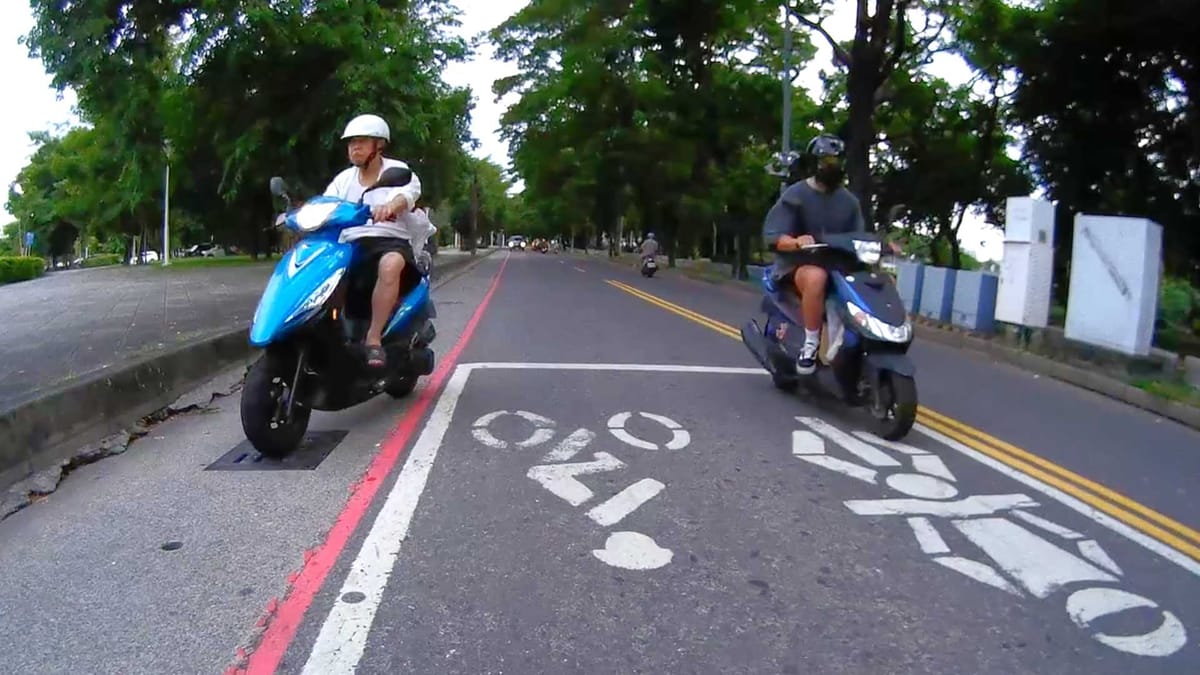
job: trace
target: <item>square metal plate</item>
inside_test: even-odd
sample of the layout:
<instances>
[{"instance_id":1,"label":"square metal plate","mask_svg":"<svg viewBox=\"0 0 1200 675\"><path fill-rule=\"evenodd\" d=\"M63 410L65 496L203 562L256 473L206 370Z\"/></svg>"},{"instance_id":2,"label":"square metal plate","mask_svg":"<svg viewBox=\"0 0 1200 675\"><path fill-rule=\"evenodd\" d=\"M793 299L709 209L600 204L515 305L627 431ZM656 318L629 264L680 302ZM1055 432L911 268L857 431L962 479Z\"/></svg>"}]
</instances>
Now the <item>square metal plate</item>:
<instances>
[{"instance_id":1,"label":"square metal plate","mask_svg":"<svg viewBox=\"0 0 1200 675\"><path fill-rule=\"evenodd\" d=\"M204 469L208 471L259 471L282 470L314 470L340 443L348 433L348 430L321 430L307 433L296 451L282 459L273 459L264 457L254 449L249 440L244 440Z\"/></svg>"}]
</instances>

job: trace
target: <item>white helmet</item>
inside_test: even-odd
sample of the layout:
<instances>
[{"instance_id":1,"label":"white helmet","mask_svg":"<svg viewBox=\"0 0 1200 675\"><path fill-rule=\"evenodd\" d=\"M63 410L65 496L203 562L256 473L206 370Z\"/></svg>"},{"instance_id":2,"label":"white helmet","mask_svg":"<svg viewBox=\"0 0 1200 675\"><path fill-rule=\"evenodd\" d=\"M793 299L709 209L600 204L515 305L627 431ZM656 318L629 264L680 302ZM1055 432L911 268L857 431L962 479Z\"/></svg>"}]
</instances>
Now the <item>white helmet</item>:
<instances>
[{"instance_id":1,"label":"white helmet","mask_svg":"<svg viewBox=\"0 0 1200 675\"><path fill-rule=\"evenodd\" d=\"M365 114L356 117L348 123L342 135L343 140L353 137L369 137L380 138L390 142L390 131L385 119L373 114Z\"/></svg>"}]
</instances>

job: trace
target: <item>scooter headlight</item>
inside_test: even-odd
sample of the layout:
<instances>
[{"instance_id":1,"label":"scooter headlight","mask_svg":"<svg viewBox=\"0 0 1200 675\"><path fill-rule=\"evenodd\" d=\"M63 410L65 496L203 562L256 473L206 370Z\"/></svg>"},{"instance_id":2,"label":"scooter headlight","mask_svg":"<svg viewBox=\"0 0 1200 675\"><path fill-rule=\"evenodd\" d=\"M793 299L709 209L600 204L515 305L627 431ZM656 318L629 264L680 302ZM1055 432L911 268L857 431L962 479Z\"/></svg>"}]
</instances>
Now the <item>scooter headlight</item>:
<instances>
[{"instance_id":1,"label":"scooter headlight","mask_svg":"<svg viewBox=\"0 0 1200 675\"><path fill-rule=\"evenodd\" d=\"M882 254L882 243L878 241L855 240L853 243L857 255L860 261L868 265L875 265L881 260Z\"/></svg>"},{"instance_id":2,"label":"scooter headlight","mask_svg":"<svg viewBox=\"0 0 1200 675\"><path fill-rule=\"evenodd\" d=\"M855 325L870 337L877 340L902 344L911 340L912 334L912 326L910 321L906 319L902 325L897 326L881 321L853 303L847 301L846 306L848 314Z\"/></svg>"},{"instance_id":3,"label":"scooter headlight","mask_svg":"<svg viewBox=\"0 0 1200 675\"><path fill-rule=\"evenodd\" d=\"M323 305L333 293L344 274L345 268L336 271L317 288L310 295L300 307L289 315L288 320L289 321L310 311Z\"/></svg>"},{"instance_id":4,"label":"scooter headlight","mask_svg":"<svg viewBox=\"0 0 1200 675\"><path fill-rule=\"evenodd\" d=\"M301 207L293 216L298 229L304 232L312 232L323 226L338 205L338 202L324 202L326 203L308 204Z\"/></svg>"}]
</instances>

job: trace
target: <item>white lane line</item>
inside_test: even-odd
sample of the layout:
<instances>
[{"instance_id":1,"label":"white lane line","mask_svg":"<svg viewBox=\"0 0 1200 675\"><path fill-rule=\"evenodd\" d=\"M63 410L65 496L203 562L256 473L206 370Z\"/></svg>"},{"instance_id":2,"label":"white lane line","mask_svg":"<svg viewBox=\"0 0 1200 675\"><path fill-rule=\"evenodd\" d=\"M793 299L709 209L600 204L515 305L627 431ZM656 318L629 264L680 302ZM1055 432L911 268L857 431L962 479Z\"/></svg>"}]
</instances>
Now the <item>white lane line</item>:
<instances>
[{"instance_id":1,"label":"white lane line","mask_svg":"<svg viewBox=\"0 0 1200 675\"><path fill-rule=\"evenodd\" d=\"M531 363L509 362L477 362L458 366L463 368L493 370L562 370L655 372L754 375L765 376L770 375L762 368L726 367L695 365L667 364L573 363Z\"/></svg>"},{"instance_id":2,"label":"white lane line","mask_svg":"<svg viewBox=\"0 0 1200 675\"><path fill-rule=\"evenodd\" d=\"M1172 562L1196 576L1200 576L1200 563L1146 535L1141 533L1070 495L1033 477L1016 470L943 434L918 423L912 429L976 461L1056 500L1062 504Z\"/></svg>"},{"instance_id":3,"label":"white lane line","mask_svg":"<svg viewBox=\"0 0 1200 675\"><path fill-rule=\"evenodd\" d=\"M471 370L460 366L453 373L376 518L338 594L338 598L322 627L302 672L306 675L325 675L354 672L362 656L373 620L392 572L429 474ZM352 592L366 596L356 602L347 602L342 599Z\"/></svg>"}]
</instances>

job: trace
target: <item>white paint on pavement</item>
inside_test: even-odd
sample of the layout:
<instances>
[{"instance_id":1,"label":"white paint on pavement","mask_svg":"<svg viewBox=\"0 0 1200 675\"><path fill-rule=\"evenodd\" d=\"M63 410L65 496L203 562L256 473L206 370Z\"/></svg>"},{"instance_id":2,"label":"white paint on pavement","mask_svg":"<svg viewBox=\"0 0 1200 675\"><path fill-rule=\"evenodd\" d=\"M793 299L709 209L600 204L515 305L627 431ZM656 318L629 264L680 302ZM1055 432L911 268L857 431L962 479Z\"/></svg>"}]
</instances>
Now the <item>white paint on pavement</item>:
<instances>
[{"instance_id":1,"label":"white paint on pavement","mask_svg":"<svg viewBox=\"0 0 1200 675\"><path fill-rule=\"evenodd\" d=\"M538 414L521 410L512 412L505 410L500 410L483 415L473 423L472 434L479 442L495 449L504 449L509 447L509 442L494 437L489 428L490 424L500 417L508 415L513 415L521 418L534 425L534 429L527 438L516 443L517 446L524 448L540 445L552 439L555 433L554 427L556 423L552 420Z\"/></svg>"},{"instance_id":2,"label":"white paint on pavement","mask_svg":"<svg viewBox=\"0 0 1200 675\"><path fill-rule=\"evenodd\" d=\"M542 458L544 462L564 462L571 459L595 439L595 433L584 428L579 428L573 432Z\"/></svg>"},{"instance_id":3,"label":"white paint on pavement","mask_svg":"<svg viewBox=\"0 0 1200 675\"><path fill-rule=\"evenodd\" d=\"M1134 529L1068 494L1033 477L1016 470L939 432L918 423L914 426L914 430L986 466L1046 495L1079 513L1170 561L1195 575L1200 577L1200 562L1192 559L1170 547Z\"/></svg>"},{"instance_id":4,"label":"white paint on pavement","mask_svg":"<svg viewBox=\"0 0 1200 675\"><path fill-rule=\"evenodd\" d=\"M652 372L675 373L719 374L770 376L763 368L706 366L698 365L664 364L598 363L533 363L511 362L478 362L459 366L466 368L484 370L565 370L623 372Z\"/></svg>"},{"instance_id":5,"label":"white paint on pavement","mask_svg":"<svg viewBox=\"0 0 1200 675\"><path fill-rule=\"evenodd\" d=\"M924 454L912 457L912 462L915 469L922 473L943 478L948 481L955 482L957 479L948 468L940 457L932 454Z\"/></svg>"},{"instance_id":6,"label":"white paint on pavement","mask_svg":"<svg viewBox=\"0 0 1200 675\"><path fill-rule=\"evenodd\" d=\"M609 499L590 510L587 515L595 522L602 526L610 526L616 524L658 494L665 488L665 484L653 479L645 478L629 486Z\"/></svg>"},{"instance_id":7,"label":"white paint on pavement","mask_svg":"<svg viewBox=\"0 0 1200 675\"><path fill-rule=\"evenodd\" d=\"M1017 508L1039 507L1039 503L1022 494L1003 494L1001 495L973 495L959 500L948 502L934 502L917 499L849 500L843 503L853 512L859 515L926 515L942 517L968 517L988 515Z\"/></svg>"},{"instance_id":8,"label":"white paint on pavement","mask_svg":"<svg viewBox=\"0 0 1200 675\"><path fill-rule=\"evenodd\" d=\"M1028 523L1053 534L1061 538L1072 540L1077 539L1082 539L1083 535L1071 529L1048 520L1027 511L1014 511L1012 515Z\"/></svg>"},{"instance_id":9,"label":"white paint on pavement","mask_svg":"<svg viewBox=\"0 0 1200 675\"><path fill-rule=\"evenodd\" d=\"M1043 600L1065 584L1086 581L1117 582L1117 578L1030 532L1010 519L990 517L977 519L953 521L953 525L988 556L995 564L1037 598Z\"/></svg>"},{"instance_id":10,"label":"white paint on pavement","mask_svg":"<svg viewBox=\"0 0 1200 675\"><path fill-rule=\"evenodd\" d=\"M875 447L848 434L819 418L798 416L796 419L839 446L871 465L878 467L897 467L901 465L899 461Z\"/></svg>"},{"instance_id":11,"label":"white paint on pavement","mask_svg":"<svg viewBox=\"0 0 1200 675\"><path fill-rule=\"evenodd\" d=\"M1096 541L1091 539L1077 542L1077 548L1083 556L1092 562L1117 575L1123 575L1123 571L1119 566Z\"/></svg>"},{"instance_id":12,"label":"white paint on pavement","mask_svg":"<svg viewBox=\"0 0 1200 675\"><path fill-rule=\"evenodd\" d=\"M1066 603L1068 613L1077 626L1085 629L1097 618L1133 608L1159 608L1156 603L1141 596L1119 589L1094 587L1079 590L1069 596ZM1171 612L1162 610L1163 619L1158 628L1148 633L1134 636L1114 636L1099 632L1093 633L1093 638L1106 645L1124 652L1145 656L1167 657L1186 645L1186 632L1180 620Z\"/></svg>"},{"instance_id":13,"label":"white paint on pavement","mask_svg":"<svg viewBox=\"0 0 1200 675\"><path fill-rule=\"evenodd\" d=\"M913 531L923 553L930 555L945 554L950 553L950 549L938 531L932 525L928 518L922 517L911 517L906 520Z\"/></svg>"},{"instance_id":14,"label":"white paint on pavement","mask_svg":"<svg viewBox=\"0 0 1200 675\"><path fill-rule=\"evenodd\" d=\"M670 549L662 548L649 536L636 532L619 531L611 533L607 539L604 549L594 549L591 554L608 565L631 570L646 570L660 568L670 563L673 558L673 553Z\"/></svg>"},{"instance_id":15,"label":"white paint on pavement","mask_svg":"<svg viewBox=\"0 0 1200 675\"><path fill-rule=\"evenodd\" d=\"M794 456L811 455L825 455L825 444L823 439L813 432L805 430L794 430L792 433L792 453Z\"/></svg>"},{"instance_id":16,"label":"white paint on pavement","mask_svg":"<svg viewBox=\"0 0 1200 675\"><path fill-rule=\"evenodd\" d=\"M527 476L540 484L546 489L574 506L578 506L591 499L594 493L585 485L574 477L578 476L615 470L625 467L623 462L607 452L598 452L593 454L595 461L559 464L539 465L529 469Z\"/></svg>"},{"instance_id":17,"label":"white paint on pavement","mask_svg":"<svg viewBox=\"0 0 1200 675\"><path fill-rule=\"evenodd\" d=\"M990 565L973 560L957 556L943 556L934 558L935 562L975 580L1017 596L1022 597L1021 591L1001 576Z\"/></svg>"},{"instance_id":18,"label":"white paint on pavement","mask_svg":"<svg viewBox=\"0 0 1200 675\"><path fill-rule=\"evenodd\" d=\"M902 442L886 440L868 432L859 430L860 431L854 431L852 435L869 444L875 444L903 454L912 456L931 455L930 452Z\"/></svg>"},{"instance_id":19,"label":"white paint on pavement","mask_svg":"<svg viewBox=\"0 0 1200 675\"><path fill-rule=\"evenodd\" d=\"M636 437L624 428L634 412L622 412L612 415L607 423L608 431L619 440L634 447L647 450L655 450L659 448L658 444ZM664 446L670 450L679 450L690 444L690 434L675 421L665 416L644 412L637 413L645 418L656 422L665 427L672 432L672 439Z\"/></svg>"},{"instance_id":20,"label":"white paint on pavement","mask_svg":"<svg viewBox=\"0 0 1200 675\"><path fill-rule=\"evenodd\" d=\"M885 480L886 485L896 490L917 498L926 499L950 499L958 494L957 489L949 483L936 477L912 473L890 474Z\"/></svg>"},{"instance_id":21,"label":"white paint on pavement","mask_svg":"<svg viewBox=\"0 0 1200 675\"><path fill-rule=\"evenodd\" d=\"M423 431L417 440L362 545L339 592L332 609L323 624L302 673L306 675L329 675L354 672L362 656L368 635L388 581L396 566L396 562L429 474L471 370L459 367L455 370L438 400ZM341 599L350 592L361 593L365 598L359 602L349 604Z\"/></svg>"},{"instance_id":22,"label":"white paint on pavement","mask_svg":"<svg viewBox=\"0 0 1200 675\"><path fill-rule=\"evenodd\" d=\"M838 458L821 455L799 455L798 459L842 474L855 479L872 484L876 484L876 471Z\"/></svg>"}]
</instances>

